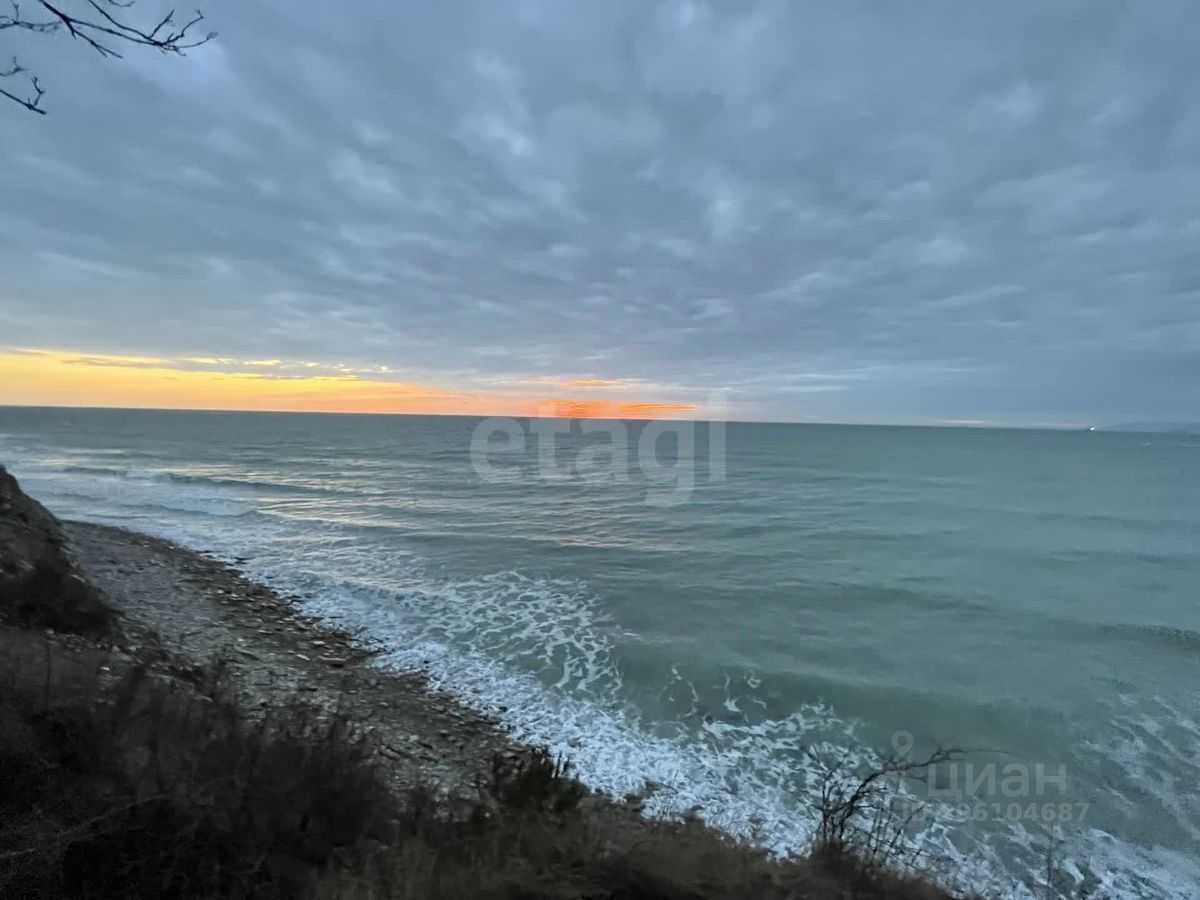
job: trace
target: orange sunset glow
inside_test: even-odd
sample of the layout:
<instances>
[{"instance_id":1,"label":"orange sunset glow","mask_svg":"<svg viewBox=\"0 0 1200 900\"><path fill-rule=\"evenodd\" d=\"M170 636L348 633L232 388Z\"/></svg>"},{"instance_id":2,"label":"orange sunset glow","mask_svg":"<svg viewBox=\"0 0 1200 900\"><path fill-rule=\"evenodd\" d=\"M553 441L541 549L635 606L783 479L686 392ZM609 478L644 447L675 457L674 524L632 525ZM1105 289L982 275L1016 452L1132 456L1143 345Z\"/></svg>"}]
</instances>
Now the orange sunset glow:
<instances>
[{"instance_id":1,"label":"orange sunset glow","mask_svg":"<svg viewBox=\"0 0 1200 900\"><path fill-rule=\"evenodd\" d=\"M206 357L167 358L163 357L100 355L58 350L18 349L0 352L0 405L67 406L414 414L504 415L585 418L653 418L690 416L697 408L689 403L640 399L546 397L546 380L531 382L529 390L468 389L390 379L386 366L361 369L312 363L289 363L279 360L237 360ZM621 383L596 379L553 380L558 390L620 388Z\"/></svg>"},{"instance_id":2,"label":"orange sunset glow","mask_svg":"<svg viewBox=\"0 0 1200 900\"><path fill-rule=\"evenodd\" d=\"M646 419L669 417L694 411L695 407L691 404L679 403L637 403L603 400L556 400L554 401L543 401L538 405L536 415L548 417L573 418L601 418Z\"/></svg>"}]
</instances>

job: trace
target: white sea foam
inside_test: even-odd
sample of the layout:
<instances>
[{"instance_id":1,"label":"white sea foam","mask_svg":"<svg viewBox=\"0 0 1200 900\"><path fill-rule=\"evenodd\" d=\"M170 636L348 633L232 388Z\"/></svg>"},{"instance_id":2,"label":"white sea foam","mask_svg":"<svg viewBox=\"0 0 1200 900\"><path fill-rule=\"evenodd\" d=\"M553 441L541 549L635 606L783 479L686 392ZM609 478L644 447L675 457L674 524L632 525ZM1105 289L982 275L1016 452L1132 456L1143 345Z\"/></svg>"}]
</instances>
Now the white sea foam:
<instances>
[{"instance_id":1,"label":"white sea foam","mask_svg":"<svg viewBox=\"0 0 1200 900\"><path fill-rule=\"evenodd\" d=\"M1115 708L1110 727L1103 735L1086 738L1083 742L1096 758L1105 760L1110 769L1108 780L1114 792L1129 808L1130 815L1140 811L1142 817L1152 819L1158 829L1176 831L1183 840L1200 847L1200 730L1200 720L1193 709L1186 710L1160 696L1140 700L1128 695L1119 695L1114 698Z\"/></svg>"},{"instance_id":2,"label":"white sea foam","mask_svg":"<svg viewBox=\"0 0 1200 900\"><path fill-rule=\"evenodd\" d=\"M658 734L624 701L618 656L602 614L583 584L529 578L512 571L460 582L433 581L418 568L408 571L406 589L400 594L369 579L335 582L310 571L290 584L312 594L311 610L360 626L390 647L383 664L424 671L432 683L503 719L517 736L570 758L589 785L618 797L655 785L646 813L672 817L696 810L710 823L784 853L802 848L815 823L813 788L819 775L804 751L815 743L850 766L879 762L871 750L858 744L856 723L842 721L828 705L810 704L781 717L749 724L706 719L698 730ZM910 840L925 853L925 863L949 879L976 890L985 885L1014 900L1041 900L1046 897L1041 875L1049 832L1017 823L1001 823L990 833L960 830L949 816L936 816ZM1132 848L1095 829L1056 835L1063 885L1097 884L1117 898L1191 898L1186 871L1169 853ZM674 669L663 689L691 699L693 714L699 709L697 688ZM723 706L737 706L730 690ZM743 684L758 686L752 675Z\"/></svg>"},{"instance_id":3,"label":"white sea foam","mask_svg":"<svg viewBox=\"0 0 1200 900\"><path fill-rule=\"evenodd\" d=\"M305 595L312 611L362 629L389 647L384 664L424 670L434 684L503 719L519 737L571 758L584 781L616 796L641 791L650 780L660 787L648 798L647 813L673 817L695 809L712 823L784 853L802 846L814 824L811 788L818 776L804 750L816 742L833 748L851 764L876 761L870 750L860 745L856 723L843 721L827 704L807 704L776 717L767 716L761 678L754 673L725 673L716 717L705 714L700 689L676 667L663 673L663 695L678 712L676 722L650 722L629 698L621 669L620 630L603 612L604 606L585 583L502 571L466 579L431 567L407 550L361 546L335 524L251 515L258 507L235 486L167 477L127 477L113 453L100 464L113 473L87 471L92 455L36 462L15 452L11 440L4 446L26 488L63 515L126 523L229 556L249 556L248 572L285 590ZM1113 736L1091 742L1087 750L1121 767L1124 779L1151 791L1166 812L1195 838L1199 818L1190 786L1200 781L1200 730L1194 716L1161 699L1161 710L1131 709L1115 719ZM991 888L1019 900L1045 896L1038 884L1046 834L1018 823L999 824L991 832L963 831L942 820L913 837L966 886ZM1096 884L1111 897L1192 899L1200 879L1195 861L1163 849L1140 849L1096 828L1069 834L1059 852L1069 881ZM1189 784L1179 782L1180 771L1196 774Z\"/></svg>"},{"instance_id":4,"label":"white sea foam","mask_svg":"<svg viewBox=\"0 0 1200 900\"><path fill-rule=\"evenodd\" d=\"M211 486L185 483L161 478L129 477L122 473L102 474L89 471L71 471L64 467L42 467L17 464L12 468L25 490L47 503L63 516L141 518L157 509L169 517L171 513L186 513L225 518L247 515L254 506L232 493L214 490Z\"/></svg>"}]
</instances>

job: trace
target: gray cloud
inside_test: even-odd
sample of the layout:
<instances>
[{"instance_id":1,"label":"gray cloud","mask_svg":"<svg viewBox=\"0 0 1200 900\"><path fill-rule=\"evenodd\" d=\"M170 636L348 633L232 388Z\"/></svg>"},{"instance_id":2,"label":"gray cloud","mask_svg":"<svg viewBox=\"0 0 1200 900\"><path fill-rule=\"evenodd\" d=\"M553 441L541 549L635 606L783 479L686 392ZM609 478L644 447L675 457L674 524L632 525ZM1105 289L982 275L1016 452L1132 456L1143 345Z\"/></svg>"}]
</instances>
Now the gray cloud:
<instances>
[{"instance_id":1,"label":"gray cloud","mask_svg":"<svg viewBox=\"0 0 1200 900\"><path fill-rule=\"evenodd\" d=\"M5 344L172 356L309 359L337 365L372 366L474 386L515 378L591 377L729 391L740 414L767 418L1068 420L1195 417L1200 401L1200 60L1193 51L1197 20L1192 3L815 4L787 2L415 3L244 0L208 10L222 39L179 61L150 56L102 62L62 39L14 48L42 71L52 115L40 119L0 106L0 272L0 330Z\"/></svg>"}]
</instances>

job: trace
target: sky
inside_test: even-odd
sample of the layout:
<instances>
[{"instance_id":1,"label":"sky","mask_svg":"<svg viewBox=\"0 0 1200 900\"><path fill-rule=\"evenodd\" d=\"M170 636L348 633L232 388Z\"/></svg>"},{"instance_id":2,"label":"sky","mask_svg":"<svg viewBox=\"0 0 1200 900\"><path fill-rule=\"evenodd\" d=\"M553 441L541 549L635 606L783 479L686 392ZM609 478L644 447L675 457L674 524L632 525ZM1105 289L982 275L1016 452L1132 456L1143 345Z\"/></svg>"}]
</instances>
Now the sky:
<instances>
[{"instance_id":1,"label":"sky","mask_svg":"<svg viewBox=\"0 0 1200 900\"><path fill-rule=\"evenodd\" d=\"M46 89L44 118L0 103L0 403L530 414L669 415L800 421L1069 425L1200 419L1200 6L1191 0L977 4L916 2L445 0L400 4L390 0L214 0L201 5L220 38L180 59L134 52L106 61L68 38L0 34L0 57L17 53ZM136 8L149 19L160 6L144 0Z\"/></svg>"}]
</instances>

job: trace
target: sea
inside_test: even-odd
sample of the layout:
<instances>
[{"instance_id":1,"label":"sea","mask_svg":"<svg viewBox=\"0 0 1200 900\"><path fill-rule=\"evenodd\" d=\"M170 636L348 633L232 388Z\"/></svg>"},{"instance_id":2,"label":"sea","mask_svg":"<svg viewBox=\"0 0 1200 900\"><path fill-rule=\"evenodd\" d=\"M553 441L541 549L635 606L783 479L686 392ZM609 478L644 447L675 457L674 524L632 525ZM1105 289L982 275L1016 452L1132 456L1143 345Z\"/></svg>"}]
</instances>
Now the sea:
<instances>
[{"instance_id":1,"label":"sea","mask_svg":"<svg viewBox=\"0 0 1200 900\"><path fill-rule=\"evenodd\" d=\"M1168 433L360 415L0 408L0 461L58 516L130 527L213 553L382 649L379 665L423 670L434 683L502 720L514 735L568 757L582 780L618 797L639 793L650 816L695 815L782 855L801 851L813 832L821 790L874 768L888 769L888 813L905 859L955 882L995 896L1042 899L1057 890L1116 898L1200 898L1200 435ZM937 751L956 751L928 772L917 766Z\"/></svg>"}]
</instances>

